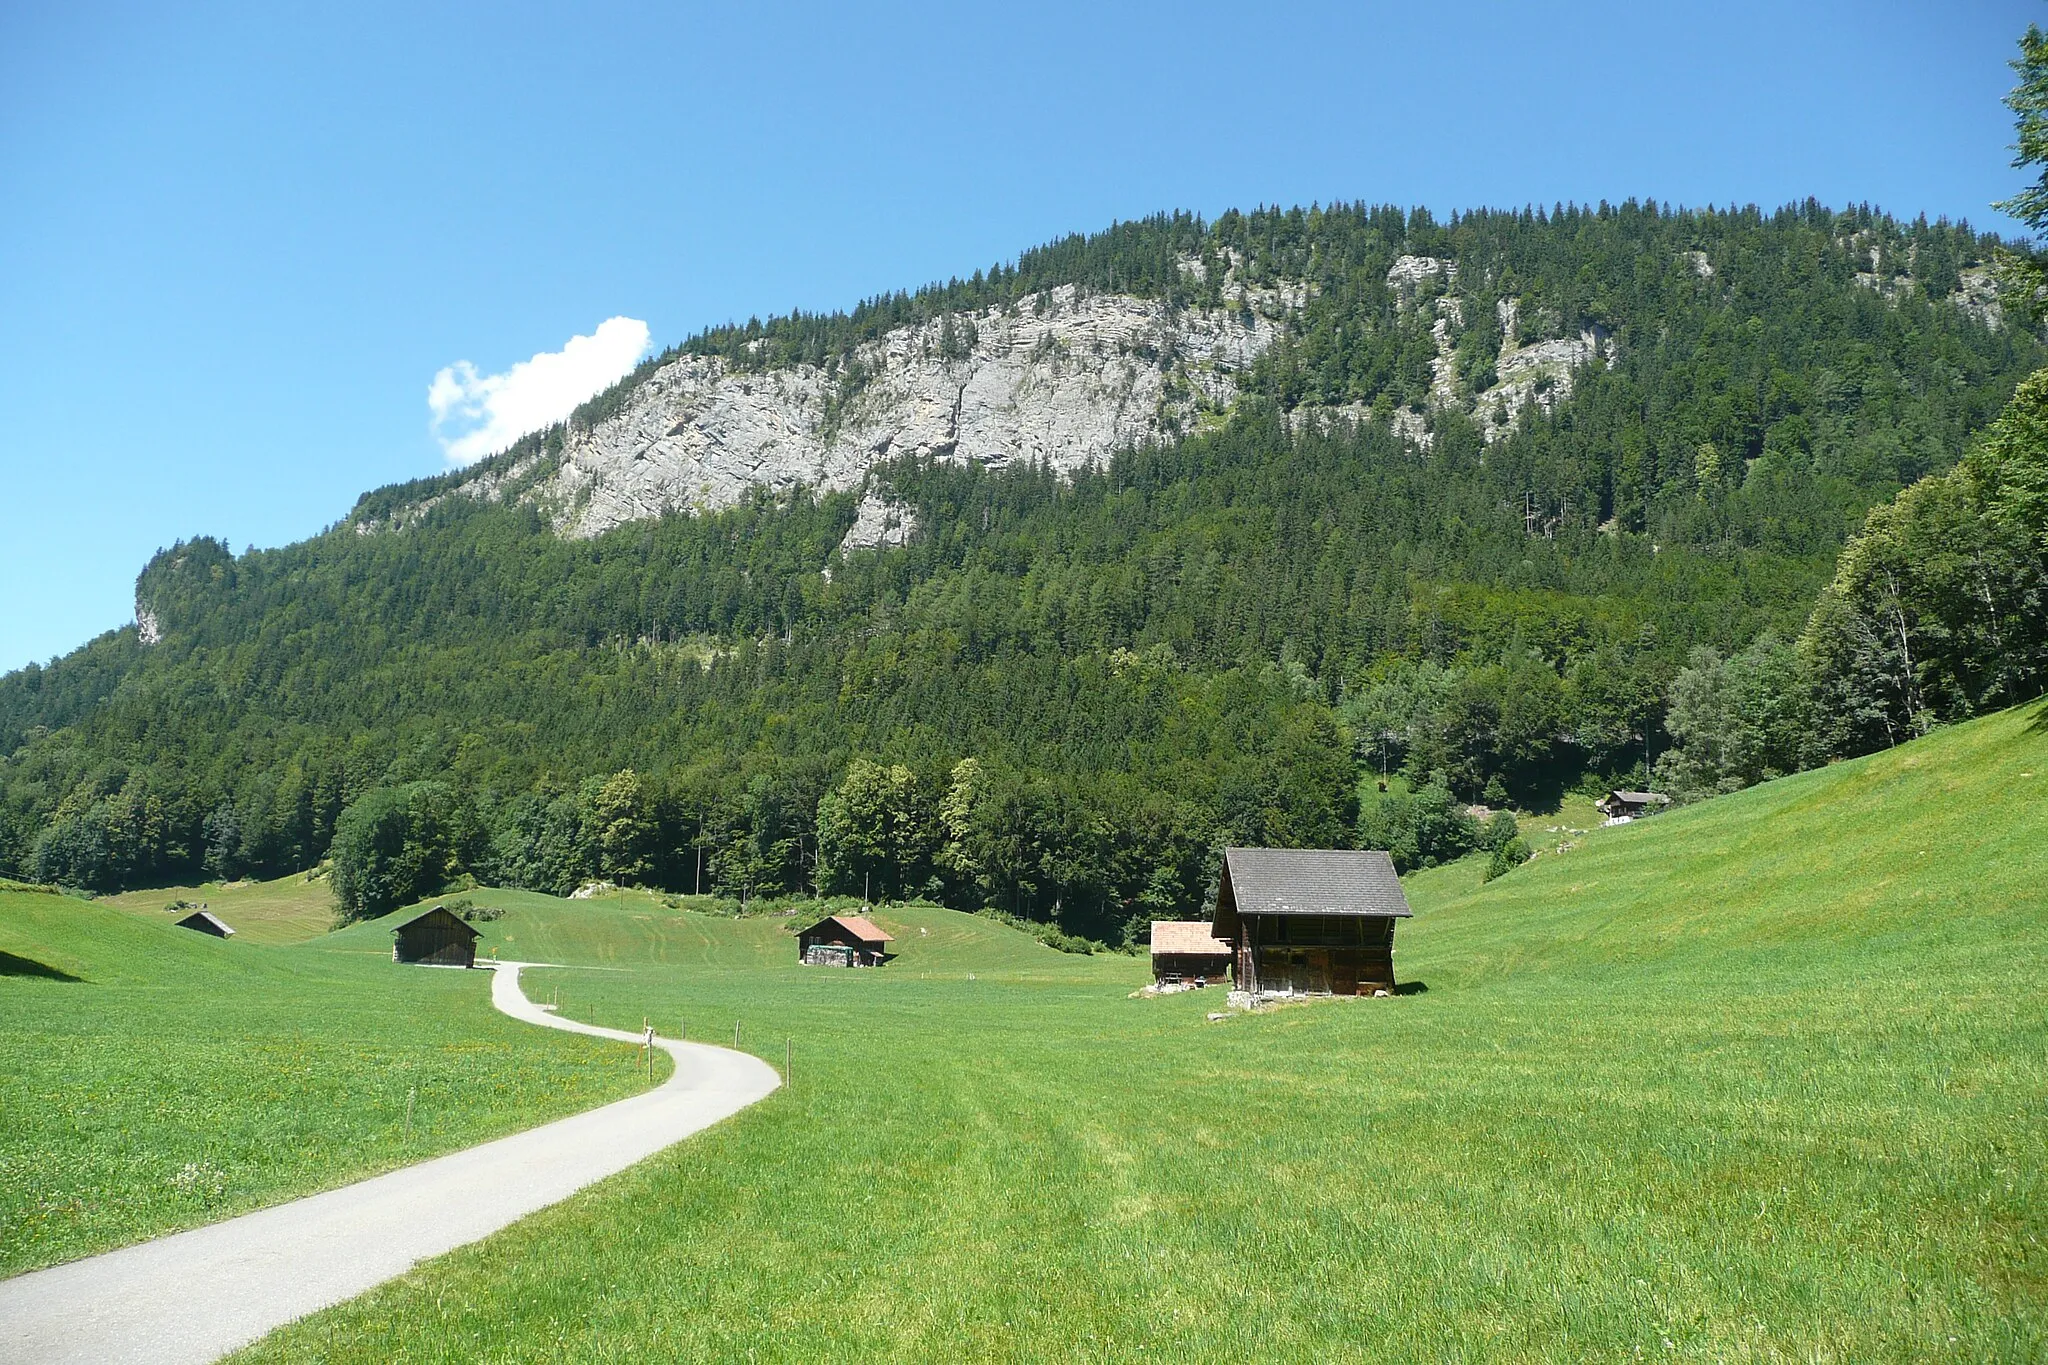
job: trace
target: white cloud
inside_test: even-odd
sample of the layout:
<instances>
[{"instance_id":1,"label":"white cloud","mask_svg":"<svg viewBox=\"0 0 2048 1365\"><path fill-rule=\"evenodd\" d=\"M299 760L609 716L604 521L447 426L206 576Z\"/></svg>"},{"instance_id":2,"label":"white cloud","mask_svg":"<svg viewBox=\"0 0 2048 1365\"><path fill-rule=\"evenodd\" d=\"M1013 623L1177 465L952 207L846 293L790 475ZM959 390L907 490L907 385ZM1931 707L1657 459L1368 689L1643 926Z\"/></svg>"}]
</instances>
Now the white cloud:
<instances>
[{"instance_id":1,"label":"white cloud","mask_svg":"<svg viewBox=\"0 0 2048 1365\"><path fill-rule=\"evenodd\" d=\"M620 316L603 321L590 336L573 336L559 351L539 353L499 374L479 375L471 361L460 361L437 372L426 397L432 414L431 429L452 462L464 465L508 447L521 436L565 419L576 406L628 373L649 349L650 333L646 322Z\"/></svg>"}]
</instances>

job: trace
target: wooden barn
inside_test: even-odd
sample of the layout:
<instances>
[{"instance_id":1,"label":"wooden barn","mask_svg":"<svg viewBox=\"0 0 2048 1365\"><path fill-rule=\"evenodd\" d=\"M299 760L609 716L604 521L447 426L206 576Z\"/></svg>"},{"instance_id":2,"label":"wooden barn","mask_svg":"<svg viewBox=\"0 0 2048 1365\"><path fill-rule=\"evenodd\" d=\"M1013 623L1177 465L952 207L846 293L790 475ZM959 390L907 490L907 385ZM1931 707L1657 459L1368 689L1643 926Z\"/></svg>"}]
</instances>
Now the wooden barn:
<instances>
[{"instance_id":1,"label":"wooden barn","mask_svg":"<svg viewBox=\"0 0 2048 1365\"><path fill-rule=\"evenodd\" d=\"M437 906L394 929L393 957L395 962L443 966L474 967L478 932L454 913Z\"/></svg>"},{"instance_id":2,"label":"wooden barn","mask_svg":"<svg viewBox=\"0 0 2048 1365\"><path fill-rule=\"evenodd\" d=\"M233 935L236 931L205 909L200 909L176 921L177 926L223 938Z\"/></svg>"},{"instance_id":3,"label":"wooden barn","mask_svg":"<svg viewBox=\"0 0 2048 1365\"><path fill-rule=\"evenodd\" d=\"M882 965L891 958L886 946L894 939L863 916L827 916L827 918L801 931L798 937L800 962L804 964L851 967Z\"/></svg>"},{"instance_id":4,"label":"wooden barn","mask_svg":"<svg viewBox=\"0 0 2048 1365\"><path fill-rule=\"evenodd\" d=\"M1213 937L1210 922L1154 921L1151 925L1150 954L1156 985L1205 984L1223 981L1228 977L1233 953L1231 944Z\"/></svg>"},{"instance_id":5,"label":"wooden barn","mask_svg":"<svg viewBox=\"0 0 2048 1365\"><path fill-rule=\"evenodd\" d=\"M1596 804L1596 809L1611 822L1619 822L1657 813L1672 803L1669 795L1651 792L1614 790Z\"/></svg>"},{"instance_id":6,"label":"wooden barn","mask_svg":"<svg viewBox=\"0 0 2048 1365\"><path fill-rule=\"evenodd\" d=\"M1396 920L1412 916L1389 855L1380 851L1252 849L1226 848L1212 931L1215 937L1232 943L1236 989L1261 994L1367 994L1394 989L1392 946Z\"/></svg>"}]
</instances>

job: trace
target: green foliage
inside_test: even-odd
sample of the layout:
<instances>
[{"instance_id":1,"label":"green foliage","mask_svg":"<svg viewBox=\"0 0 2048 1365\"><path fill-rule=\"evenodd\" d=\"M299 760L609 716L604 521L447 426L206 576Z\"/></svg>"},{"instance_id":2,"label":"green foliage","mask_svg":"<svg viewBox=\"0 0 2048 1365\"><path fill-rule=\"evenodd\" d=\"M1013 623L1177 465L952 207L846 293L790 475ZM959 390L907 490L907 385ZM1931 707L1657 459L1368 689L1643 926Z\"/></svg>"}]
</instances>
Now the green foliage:
<instances>
[{"instance_id":1,"label":"green foliage","mask_svg":"<svg viewBox=\"0 0 2048 1365\"><path fill-rule=\"evenodd\" d=\"M1518 836L1513 836L1496 845L1491 852L1482 881L1491 882L1513 870L1529 860L1532 855L1528 844Z\"/></svg>"},{"instance_id":2,"label":"green foliage","mask_svg":"<svg viewBox=\"0 0 2048 1365\"><path fill-rule=\"evenodd\" d=\"M864 759L854 759L840 784L819 805L817 817L821 883L825 889L901 900L927 877L938 845L931 804L913 772L902 764L883 766Z\"/></svg>"},{"instance_id":3,"label":"green foliage","mask_svg":"<svg viewBox=\"0 0 2048 1365\"><path fill-rule=\"evenodd\" d=\"M2017 139L2013 167L2036 170L2036 181L1993 206L2019 219L2037 232L2048 230L2048 36L2032 23L2019 41L2020 56L2010 63L2020 80L2004 101L2014 114ZM2002 282L2013 310L2021 316L2035 317L2048 293L2048 271L2037 251L2004 251L2000 258Z\"/></svg>"},{"instance_id":4,"label":"green foliage","mask_svg":"<svg viewBox=\"0 0 2048 1365\"><path fill-rule=\"evenodd\" d=\"M345 919L371 918L440 891L476 853L477 830L452 789L442 782L420 781L393 788L375 788L348 808L337 823L332 849L332 883L338 908Z\"/></svg>"},{"instance_id":5,"label":"green foliage","mask_svg":"<svg viewBox=\"0 0 2048 1365\"><path fill-rule=\"evenodd\" d=\"M1812 688L1796 650L1768 632L1727 660L1709 647L1700 647L1672 683L1666 725L1675 745L1658 769L1667 789L1684 800L1731 791L1805 768L1825 757Z\"/></svg>"},{"instance_id":6,"label":"green foliage","mask_svg":"<svg viewBox=\"0 0 2048 1365\"><path fill-rule=\"evenodd\" d=\"M1818 692L1831 752L1863 753L1925 731L1936 722L1963 718L2039 694L2048 683L2048 536L2043 533L2048 471L2048 373L2029 380L1965 463L1944 476L1925 479L1869 513L1861 532L1849 540L1800 640L1801 656Z\"/></svg>"},{"instance_id":7,"label":"green foliage","mask_svg":"<svg viewBox=\"0 0 2048 1365\"><path fill-rule=\"evenodd\" d=\"M592 795L590 805L596 845L601 867L609 879L628 885L643 881L651 871L657 832L650 796L637 773L628 768L604 780Z\"/></svg>"},{"instance_id":8,"label":"green foliage","mask_svg":"<svg viewBox=\"0 0 2048 1365\"><path fill-rule=\"evenodd\" d=\"M1441 775L1437 775L1415 792L1386 792L1365 803L1361 812L1358 840L1360 848L1387 850L1397 870L1404 873L1454 860L1478 847L1483 836L1479 826L1454 797Z\"/></svg>"},{"instance_id":9,"label":"green foliage","mask_svg":"<svg viewBox=\"0 0 2048 1365\"><path fill-rule=\"evenodd\" d=\"M2023 380L2010 402L1964 460L1969 488L1976 501L2000 527L2030 540L2036 554L2048 558L2048 370L2041 370Z\"/></svg>"}]
</instances>

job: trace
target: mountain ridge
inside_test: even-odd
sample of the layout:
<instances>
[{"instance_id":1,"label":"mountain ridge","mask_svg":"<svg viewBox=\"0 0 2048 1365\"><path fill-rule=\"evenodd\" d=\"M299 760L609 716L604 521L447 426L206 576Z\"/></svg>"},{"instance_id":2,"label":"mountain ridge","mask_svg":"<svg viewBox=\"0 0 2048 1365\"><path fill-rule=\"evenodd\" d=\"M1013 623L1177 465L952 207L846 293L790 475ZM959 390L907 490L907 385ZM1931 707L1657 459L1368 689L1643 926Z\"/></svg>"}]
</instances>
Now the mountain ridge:
<instances>
[{"instance_id":1,"label":"mountain ridge","mask_svg":"<svg viewBox=\"0 0 2048 1365\"><path fill-rule=\"evenodd\" d=\"M300 544L241 554L204 537L159 553L137 578L137 625L0 680L0 873L97 889L306 870L328 855L347 814L414 827L452 871L550 889L597 877L750 895L859 884L850 801L903 835L874 874L1114 943L1147 915L1194 913L1222 843L1336 847L1367 835L1359 804L1392 809L1364 779L1406 765L1419 791L1401 819L1468 801L1543 803L1570 787L1635 782L1672 744L1665 713L1756 653L1771 678L1805 678L1785 657L1866 511L1961 459L2048 347L1955 301L1996 242L1965 228L1808 206L1675 215L1651 205L1436 220L1391 209L1297 210L1128 223L946 286L703 333L649 361L563 422L465 470L367 492L346 519ZM1836 594L1847 695L1897 728L1889 656L1852 657L1867 604ZM766 433L694 507L673 482L736 411ZM1017 412L1055 394L1093 436L1015 449ZM1778 727L1740 772L1821 760ZM1983 614L1972 599L1938 602L1940 630ZM951 845L927 839L944 809L961 819ZM787 479L762 480L772 435Z\"/></svg>"},{"instance_id":2,"label":"mountain ridge","mask_svg":"<svg viewBox=\"0 0 2048 1365\"><path fill-rule=\"evenodd\" d=\"M1311 237L1348 215L1379 239L1367 250L1289 252L1242 230L1244 215L1224 214L1213 227L1187 215L1161 215L1080 241L1085 249L1109 241L1108 292L1032 267L1064 242L1022 254L1014 273L992 272L918 292L922 316L839 338L834 346L776 347L774 329L821 325L801 314L750 328L720 348L707 332L647 363L564 425L449 479L443 495L524 499L545 507L557 532L586 538L632 521L733 506L755 488L865 492L847 550L891 542L907 525L887 490L869 488L877 467L899 457L963 460L993 466L1041 460L1066 475L1116 453L1225 419L1266 356L1283 340L1314 340L1309 303L1330 288L1357 290L1359 273L1377 271L1383 306L1364 326L1407 335L1404 383L1288 403L1296 422L1377 420L1425 448L1441 416L1470 418L1488 446L1506 437L1527 409L1550 416L1585 367L1618 362L1621 330L1646 323L1588 299L1563 306L1548 281L1519 279L1512 264L1480 257L1460 274L1459 233L1543 222L1543 215L1472 213L1439 230L1424 214L1339 205L1269 217ZM1922 221L1902 243L1883 217L1830 235L1837 276L1896 305L1916 293L1993 332L2003 324L1981 238ZM1597 222L1686 223L1721 253L1660 241L1660 264L1730 297L1746 286L1743 254L1711 239L1719 216L1630 204L1597 210ZM1116 243L1122 240L1126 282L1136 273L1149 287L1118 293ZM1140 254L1152 270L1131 270L1132 235L1151 234ZM388 527L432 505L431 498L381 518ZM875 303L822 321L852 327ZM1762 221L1752 209L1732 221Z\"/></svg>"}]
</instances>

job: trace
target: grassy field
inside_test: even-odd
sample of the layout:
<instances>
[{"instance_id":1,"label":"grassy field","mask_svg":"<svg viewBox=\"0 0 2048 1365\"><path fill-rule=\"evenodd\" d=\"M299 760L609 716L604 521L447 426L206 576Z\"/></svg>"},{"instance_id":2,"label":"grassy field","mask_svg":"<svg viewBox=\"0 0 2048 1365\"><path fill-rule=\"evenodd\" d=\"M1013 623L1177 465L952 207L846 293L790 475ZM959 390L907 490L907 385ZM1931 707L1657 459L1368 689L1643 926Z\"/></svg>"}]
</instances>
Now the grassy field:
<instances>
[{"instance_id":1,"label":"grassy field","mask_svg":"<svg viewBox=\"0 0 2048 1365\"><path fill-rule=\"evenodd\" d=\"M154 917L60 896L0 891L0 1275L13 1273L219 1218L464 1146L642 1088L628 1048L541 1031L506 1019L490 1009L485 975L397 966L390 961L388 927L367 926L345 944L285 949L206 937Z\"/></svg>"},{"instance_id":2,"label":"grassy field","mask_svg":"<svg viewBox=\"0 0 2048 1365\"><path fill-rule=\"evenodd\" d=\"M618 1025L688 1019L694 1037L730 1038L776 1061L794 1040L793 1086L727 1124L491 1239L257 1344L246 1360L990 1359L995 1360L2039 1360L2048 1353L2048 1018L2037 979L2048 941L2048 725L2041 706L1938 733L1931 740L1580 840L1482 888L1472 861L1418 875L1396 963L1420 993L1209 1020L1217 992L1138 1000L1139 960L1061 956L1003 928L933 908L881 911L903 954L882 972L801 970L783 922L715 920L622 903L522 904L493 926L506 954L580 965L533 980L564 989L576 1015Z\"/></svg>"},{"instance_id":3,"label":"grassy field","mask_svg":"<svg viewBox=\"0 0 2048 1365\"><path fill-rule=\"evenodd\" d=\"M327 880L301 873L272 881L220 883L129 892L102 898L100 902L171 924L190 910L167 914L167 907L178 900L200 903L235 930L237 939L246 942L277 945L304 942L326 933L332 927L336 911L332 887Z\"/></svg>"}]
</instances>

